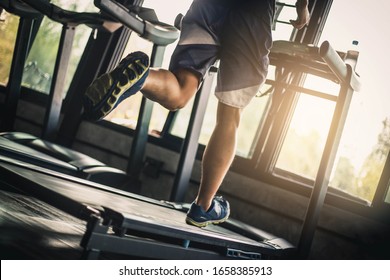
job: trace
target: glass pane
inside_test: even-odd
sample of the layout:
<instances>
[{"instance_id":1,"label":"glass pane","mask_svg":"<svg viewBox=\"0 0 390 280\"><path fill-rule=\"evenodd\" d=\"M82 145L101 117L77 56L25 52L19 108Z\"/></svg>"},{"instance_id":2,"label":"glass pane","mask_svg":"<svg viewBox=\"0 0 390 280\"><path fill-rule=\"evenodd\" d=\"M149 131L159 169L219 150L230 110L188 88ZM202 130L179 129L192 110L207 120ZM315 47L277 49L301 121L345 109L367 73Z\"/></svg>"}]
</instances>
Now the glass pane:
<instances>
[{"instance_id":1,"label":"glass pane","mask_svg":"<svg viewBox=\"0 0 390 280\"><path fill-rule=\"evenodd\" d=\"M328 133L335 105L334 102L305 94L301 94L284 141L278 158L275 167L281 169L288 171L309 179L315 179L323 151Z\"/></svg>"},{"instance_id":2,"label":"glass pane","mask_svg":"<svg viewBox=\"0 0 390 280\"><path fill-rule=\"evenodd\" d=\"M57 53L61 29L61 25L53 22L46 18L44 18L27 59L25 66L22 82L23 86L48 94L49 94L54 68L55 60Z\"/></svg>"},{"instance_id":3,"label":"glass pane","mask_svg":"<svg viewBox=\"0 0 390 280\"><path fill-rule=\"evenodd\" d=\"M294 19L295 19L297 15L296 14L295 7L285 6L281 5L277 5L278 9L281 8L281 9L273 34L273 39L276 40L289 40L290 37L293 31L294 31L292 25L289 24L289 20ZM286 0L284 1L276 1L278 2L289 5L295 5L296 1L297 0Z\"/></svg>"},{"instance_id":4,"label":"glass pane","mask_svg":"<svg viewBox=\"0 0 390 280\"><path fill-rule=\"evenodd\" d=\"M22 82L23 86L48 94L49 94L55 62L57 54L59 41L62 29L62 25L51 20L46 17L43 20L28 57L25 65L25 69ZM66 92L70 83L88 39L91 32L90 28L84 25L77 26L73 44L72 51L67 73L64 92ZM56 0L51 3L58 5L62 8L74 11L81 11L96 12L97 8L89 1L85 1L83 2L74 0L70 1L60 0Z\"/></svg>"},{"instance_id":5,"label":"glass pane","mask_svg":"<svg viewBox=\"0 0 390 280\"><path fill-rule=\"evenodd\" d=\"M136 127L142 98L142 94L137 94L128 98L123 101L109 114L103 119L110 121L119 125L127 127L131 129L135 129ZM158 136L161 132L165 123L165 121L169 111L163 107L156 103L154 103L153 110L149 127L149 132Z\"/></svg>"},{"instance_id":6,"label":"glass pane","mask_svg":"<svg viewBox=\"0 0 390 280\"><path fill-rule=\"evenodd\" d=\"M171 131L171 134L179 137L184 138L186 134L193 104L194 100L194 96L187 104L184 108L177 112L177 116L175 122ZM211 105L213 104L212 100L209 99L208 106L205 112L209 111L210 106L211 107L216 109L216 105ZM215 119L209 118L205 114L205 119L203 125L205 127L206 119L211 119L211 123L215 125ZM212 132L206 133L209 137L211 133ZM200 139L204 138L204 134L203 137L201 135ZM202 140L198 141L202 144ZM206 140L204 139L203 139L204 142ZM202 129L203 131L203 126ZM208 140L207 136L206 137Z\"/></svg>"},{"instance_id":7,"label":"glass pane","mask_svg":"<svg viewBox=\"0 0 390 280\"><path fill-rule=\"evenodd\" d=\"M260 132L259 130L269 101L269 96L268 96L254 98L251 102L245 109L243 112L240 124L238 131L238 135L237 148L236 154L243 157L247 158L251 158L257 142L257 138ZM265 91L268 86L263 86L262 91Z\"/></svg>"},{"instance_id":8,"label":"glass pane","mask_svg":"<svg viewBox=\"0 0 390 280\"><path fill-rule=\"evenodd\" d=\"M344 1L334 1L328 20L322 35L322 40L328 40L335 49L344 51L352 48L351 42L356 39L359 43L358 48L360 54L357 66L357 71L361 77L362 90L354 95L344 131L342 137L331 180L331 186L335 187L364 199L372 201L376 189L381 175L390 145L390 99L388 95L388 66L390 62L390 58L387 54L390 43L390 37L383 34L388 34L388 11L390 7L390 2L386 1L375 2L378 8L375 13L366 13L373 7L369 1L342 0ZM353 11L348 13L347 19L344 12L349 10ZM372 28L366 28L369 21ZM365 21L360 20L364 14Z\"/></svg>"},{"instance_id":9,"label":"glass pane","mask_svg":"<svg viewBox=\"0 0 390 280\"><path fill-rule=\"evenodd\" d=\"M16 37L19 21L18 17L8 13L4 11L1 15L0 30L0 36L1 40L0 49L0 85L6 86L8 82L10 69L11 65L14 48Z\"/></svg>"},{"instance_id":10,"label":"glass pane","mask_svg":"<svg viewBox=\"0 0 390 280\"><path fill-rule=\"evenodd\" d=\"M111 112L104 119L108 121L133 129L137 128L136 127L138 117L139 109L141 102L142 95L138 94L139 95L134 95L128 98L123 101Z\"/></svg>"},{"instance_id":11,"label":"glass pane","mask_svg":"<svg viewBox=\"0 0 390 280\"><path fill-rule=\"evenodd\" d=\"M387 194L385 200L386 203L390 203L390 181L389 181Z\"/></svg>"}]
</instances>

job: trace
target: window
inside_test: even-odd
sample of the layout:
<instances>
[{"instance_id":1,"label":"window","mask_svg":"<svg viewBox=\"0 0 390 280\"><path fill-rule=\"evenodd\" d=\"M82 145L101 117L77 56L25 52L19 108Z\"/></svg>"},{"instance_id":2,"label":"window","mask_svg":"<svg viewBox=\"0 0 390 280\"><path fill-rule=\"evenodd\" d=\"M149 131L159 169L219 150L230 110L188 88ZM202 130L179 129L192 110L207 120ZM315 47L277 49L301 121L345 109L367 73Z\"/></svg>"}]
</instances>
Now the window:
<instances>
[{"instance_id":1,"label":"window","mask_svg":"<svg viewBox=\"0 0 390 280\"><path fill-rule=\"evenodd\" d=\"M366 13L372 6L371 2L361 1L345 0L333 2L320 42L328 40L335 50L346 51L353 48L352 42L357 40L360 54L357 66L357 73L361 76L362 90L354 93L332 173L330 186L368 202L372 202L390 147L390 101L388 97L387 76L387 67L390 63L390 59L387 54L387 49L390 42L390 38L382 35L387 33L387 11L384 7L390 8L390 4L384 1L374 4L383 7L376 13ZM327 135L330 122L334 108L332 102L316 97L300 94L297 101L286 136L276 162L276 167L313 180L318 168L318 163L323 151L323 143ZM305 88L309 83L313 89L320 90L332 91L332 85L325 85L318 81L311 81L312 77L306 77ZM347 18L344 14L350 10ZM362 14L366 20L361 21Z\"/></svg>"},{"instance_id":2,"label":"window","mask_svg":"<svg viewBox=\"0 0 390 280\"><path fill-rule=\"evenodd\" d=\"M285 170L303 177L314 180L316 176L320 162L322 156L332 117L335 106L335 102L301 93L297 102L294 113L275 166L276 168Z\"/></svg>"},{"instance_id":3,"label":"window","mask_svg":"<svg viewBox=\"0 0 390 280\"><path fill-rule=\"evenodd\" d=\"M54 22L46 17L45 16L35 39L25 65L25 67L22 84L24 86L49 95L54 68L62 26L61 24ZM85 25L81 25L76 27L76 32L73 44L72 53L66 79L66 85L64 91L66 92L88 39L91 29ZM64 0L56 0L51 2L59 6L64 9L81 12L86 11L93 12L97 10L91 1L78 1L74 0L70 1Z\"/></svg>"},{"instance_id":4,"label":"window","mask_svg":"<svg viewBox=\"0 0 390 280\"><path fill-rule=\"evenodd\" d=\"M289 21L296 18L295 3L297 2L294 0L286 0L284 1L276 1L276 10L274 26L273 40L289 40L293 35L295 31Z\"/></svg>"},{"instance_id":5,"label":"window","mask_svg":"<svg viewBox=\"0 0 390 280\"><path fill-rule=\"evenodd\" d=\"M385 200L385 202L390 204L390 181L389 181L387 189L387 194Z\"/></svg>"},{"instance_id":6,"label":"window","mask_svg":"<svg viewBox=\"0 0 390 280\"><path fill-rule=\"evenodd\" d=\"M0 85L6 86L8 82L10 70L16 37L18 27L19 19L18 17L4 11L1 15L0 24L0 36L1 40L0 49Z\"/></svg>"},{"instance_id":7,"label":"window","mask_svg":"<svg viewBox=\"0 0 390 280\"><path fill-rule=\"evenodd\" d=\"M329 40L336 48L343 49L351 48L351 42L357 39L360 53L357 70L361 77L362 90L354 95L341 142L331 182L332 186L372 202L390 147L390 115L389 111L390 101L388 97L387 74L387 67L390 63L390 58L387 54L390 41L389 36L383 36L388 30L388 11L390 5L387 1L381 0L376 2L374 6L381 7L376 13L366 13L372 7L372 3L364 1L343 0L345 1L334 1L322 38ZM347 19L345 16L345 11L350 10L354 12L349 13ZM347 178L348 182L342 182L342 177ZM365 15L364 24L361 20L362 15ZM349 176L339 176L346 172ZM370 22L369 27L366 23Z\"/></svg>"}]
</instances>

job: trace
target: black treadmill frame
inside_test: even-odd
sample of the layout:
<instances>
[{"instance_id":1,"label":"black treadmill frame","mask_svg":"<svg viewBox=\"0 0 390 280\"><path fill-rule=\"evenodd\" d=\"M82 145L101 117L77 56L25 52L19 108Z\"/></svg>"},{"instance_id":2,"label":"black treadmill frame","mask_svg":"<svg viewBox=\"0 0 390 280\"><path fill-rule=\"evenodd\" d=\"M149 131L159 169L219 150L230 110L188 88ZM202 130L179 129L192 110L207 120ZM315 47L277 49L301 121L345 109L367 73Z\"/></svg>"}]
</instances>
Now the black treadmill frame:
<instances>
[{"instance_id":1,"label":"black treadmill frame","mask_svg":"<svg viewBox=\"0 0 390 280\"><path fill-rule=\"evenodd\" d=\"M84 249L82 258L97 259L101 252L107 252L142 258L185 259L249 259L290 258L295 254L295 249L291 244L284 240L233 220L230 225L226 223L226 229L214 227L208 230L185 225L183 220L183 228L176 228L172 225L156 224L151 221L139 220L130 214L122 213L102 205L90 205L82 201L77 201L71 196L56 191L54 186L47 183L39 182L38 177L43 176L53 182L61 181L70 186L75 183L90 190L95 189L104 193L144 202L173 211L183 212L183 219L188 205L160 201L133 194L64 174L0 155L0 167L1 181L5 182L22 192L37 198L77 218L87 222L86 230L80 244ZM224 233L225 229L232 233L236 230L237 237Z\"/></svg>"}]
</instances>

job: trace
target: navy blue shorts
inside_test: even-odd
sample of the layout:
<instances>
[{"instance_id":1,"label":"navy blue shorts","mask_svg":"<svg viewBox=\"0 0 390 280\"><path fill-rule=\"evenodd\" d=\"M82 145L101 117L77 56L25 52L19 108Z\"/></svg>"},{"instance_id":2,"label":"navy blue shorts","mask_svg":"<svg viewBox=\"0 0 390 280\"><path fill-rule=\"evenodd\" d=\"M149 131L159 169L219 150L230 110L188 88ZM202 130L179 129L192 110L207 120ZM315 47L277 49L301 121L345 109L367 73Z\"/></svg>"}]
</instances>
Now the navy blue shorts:
<instances>
[{"instance_id":1,"label":"navy blue shorts","mask_svg":"<svg viewBox=\"0 0 390 280\"><path fill-rule=\"evenodd\" d=\"M174 72L179 69L185 68L195 72L202 79L210 67L219 59L219 69L217 85L215 94L221 102L231 106L241 108L245 107L256 94L261 86L265 81L267 75L269 62L268 56L272 43L272 37L271 30L276 0L194 0L190 8L183 19L180 39L171 59L170 70Z\"/></svg>"}]
</instances>

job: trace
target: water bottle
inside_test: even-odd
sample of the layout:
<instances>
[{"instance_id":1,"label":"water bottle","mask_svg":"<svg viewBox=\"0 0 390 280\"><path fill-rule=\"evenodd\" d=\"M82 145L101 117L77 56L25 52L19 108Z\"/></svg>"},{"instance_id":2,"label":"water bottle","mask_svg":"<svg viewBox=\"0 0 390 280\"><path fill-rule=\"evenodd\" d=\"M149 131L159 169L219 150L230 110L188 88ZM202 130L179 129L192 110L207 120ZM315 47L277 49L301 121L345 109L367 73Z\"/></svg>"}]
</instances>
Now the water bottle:
<instances>
[{"instance_id":1,"label":"water bottle","mask_svg":"<svg viewBox=\"0 0 390 280\"><path fill-rule=\"evenodd\" d=\"M359 55L358 46L359 42L357 40L353 40L352 43L352 47L349 51L348 49L345 60L345 63L351 65L352 69L355 70Z\"/></svg>"}]
</instances>

